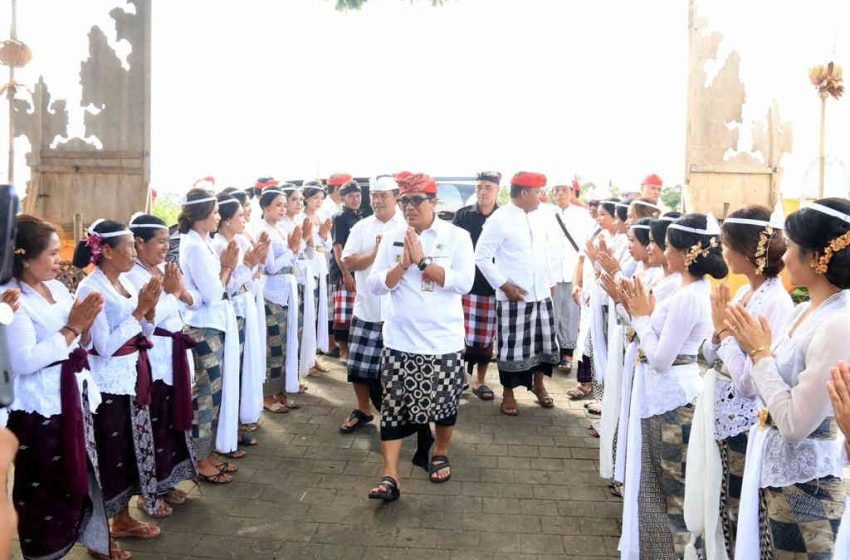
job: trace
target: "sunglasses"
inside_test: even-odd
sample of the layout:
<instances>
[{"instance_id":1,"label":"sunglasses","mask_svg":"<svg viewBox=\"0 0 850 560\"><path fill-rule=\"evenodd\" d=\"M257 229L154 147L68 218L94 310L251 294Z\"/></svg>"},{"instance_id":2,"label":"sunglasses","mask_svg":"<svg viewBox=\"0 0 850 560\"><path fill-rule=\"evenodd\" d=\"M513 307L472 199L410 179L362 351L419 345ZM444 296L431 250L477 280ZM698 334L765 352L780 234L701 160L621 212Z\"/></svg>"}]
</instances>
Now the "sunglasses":
<instances>
[{"instance_id":1,"label":"sunglasses","mask_svg":"<svg viewBox=\"0 0 850 560\"><path fill-rule=\"evenodd\" d=\"M421 206L424 201L432 199L434 197L426 196L413 196L409 197L401 197L399 200L399 205L404 208L411 204L417 208Z\"/></svg>"}]
</instances>

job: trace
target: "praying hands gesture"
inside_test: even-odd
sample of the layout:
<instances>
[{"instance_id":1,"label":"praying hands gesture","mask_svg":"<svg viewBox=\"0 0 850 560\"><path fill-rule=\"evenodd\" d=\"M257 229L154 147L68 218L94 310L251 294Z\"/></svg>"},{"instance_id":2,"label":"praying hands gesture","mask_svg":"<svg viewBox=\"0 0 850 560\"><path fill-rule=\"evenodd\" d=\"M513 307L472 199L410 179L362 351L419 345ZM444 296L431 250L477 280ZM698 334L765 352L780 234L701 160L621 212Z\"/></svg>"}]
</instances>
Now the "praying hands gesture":
<instances>
[{"instance_id":1,"label":"praying hands gesture","mask_svg":"<svg viewBox=\"0 0 850 560\"><path fill-rule=\"evenodd\" d=\"M424 252L421 245L419 237L413 227L408 227L404 242L405 248L407 249L410 262L418 265L424 257Z\"/></svg>"},{"instance_id":2,"label":"praying hands gesture","mask_svg":"<svg viewBox=\"0 0 850 560\"><path fill-rule=\"evenodd\" d=\"M632 282L627 282L623 283L623 302L632 317L635 318L646 316L650 316L654 310L656 301L651 289L648 293L640 280L637 276Z\"/></svg>"},{"instance_id":3,"label":"praying hands gesture","mask_svg":"<svg viewBox=\"0 0 850 560\"><path fill-rule=\"evenodd\" d=\"M590 260L594 263L598 260L599 251L593 241L594 240L587 240L585 247L585 253Z\"/></svg>"},{"instance_id":4,"label":"praying hands gesture","mask_svg":"<svg viewBox=\"0 0 850 560\"><path fill-rule=\"evenodd\" d=\"M742 304L727 305L727 318L724 323L733 333L739 345L750 357L754 363L760 358L769 356L772 339L772 334L768 321L762 315L757 319L752 316Z\"/></svg>"},{"instance_id":5,"label":"praying hands gesture","mask_svg":"<svg viewBox=\"0 0 850 560\"><path fill-rule=\"evenodd\" d=\"M620 287L611 275L607 273L603 273L601 277L602 285L603 289L605 290L615 303L623 303L623 294Z\"/></svg>"},{"instance_id":6,"label":"praying hands gesture","mask_svg":"<svg viewBox=\"0 0 850 560\"><path fill-rule=\"evenodd\" d=\"M831 369L831 380L827 386L829 395L833 406L835 419L846 438L850 435L850 367L845 361L840 361L837 366ZM848 443L845 443L845 447L848 448Z\"/></svg>"},{"instance_id":7,"label":"praying hands gesture","mask_svg":"<svg viewBox=\"0 0 850 560\"><path fill-rule=\"evenodd\" d=\"M303 236L302 228L300 226L296 226L293 230L288 237L288 243L289 247L292 252L297 253L300 249Z\"/></svg>"},{"instance_id":8,"label":"praying hands gesture","mask_svg":"<svg viewBox=\"0 0 850 560\"><path fill-rule=\"evenodd\" d=\"M326 241L327 239L333 224L331 219L329 218L322 223L319 229L319 236L322 240Z\"/></svg>"},{"instance_id":9,"label":"praying hands gesture","mask_svg":"<svg viewBox=\"0 0 850 560\"><path fill-rule=\"evenodd\" d=\"M314 236L313 237L314 229L314 225L312 221L309 217L305 217L302 227L302 235L308 246L312 247L315 243Z\"/></svg>"},{"instance_id":10,"label":"praying hands gesture","mask_svg":"<svg viewBox=\"0 0 850 560\"><path fill-rule=\"evenodd\" d=\"M13 288L7 290L0 296L0 300L11 308L13 312L17 312L20 306L20 302L19 302L21 293L19 289Z\"/></svg>"},{"instance_id":11,"label":"praying hands gesture","mask_svg":"<svg viewBox=\"0 0 850 560\"><path fill-rule=\"evenodd\" d=\"M155 309L162 291L162 281L157 277L152 277L148 283L143 286L138 295L138 303L136 309L133 314L140 322L143 317L148 321L152 323L155 319Z\"/></svg>"},{"instance_id":12,"label":"praying hands gesture","mask_svg":"<svg viewBox=\"0 0 850 560\"><path fill-rule=\"evenodd\" d=\"M104 300L101 294L97 292L92 292L83 300L77 299L72 306L66 323L72 332L66 335L66 342L70 345L76 337L76 332L80 333L83 343L87 343L90 335L90 328L96 318L103 308Z\"/></svg>"},{"instance_id":13,"label":"praying hands gesture","mask_svg":"<svg viewBox=\"0 0 850 560\"><path fill-rule=\"evenodd\" d=\"M180 297L184 290L182 274L178 266L174 263L167 263L165 266L165 272L162 281L162 288L165 293L174 295Z\"/></svg>"},{"instance_id":14,"label":"praying hands gesture","mask_svg":"<svg viewBox=\"0 0 850 560\"><path fill-rule=\"evenodd\" d=\"M618 273L621 269L619 261L612 256L609 252L600 252L598 256L599 261L605 272L609 275L613 277Z\"/></svg>"},{"instance_id":15,"label":"praying hands gesture","mask_svg":"<svg viewBox=\"0 0 850 560\"><path fill-rule=\"evenodd\" d=\"M243 259L247 266L252 269L259 264L265 262L268 252L270 243L270 239L267 232L263 232L257 242L245 255Z\"/></svg>"},{"instance_id":16,"label":"praying hands gesture","mask_svg":"<svg viewBox=\"0 0 850 560\"><path fill-rule=\"evenodd\" d=\"M712 317L715 335L718 340L714 340L715 344L719 343L722 339L732 334L726 323L728 316L727 310L729 306L730 298L730 291L727 284L723 283L718 285L714 292L711 295L711 301Z\"/></svg>"}]
</instances>

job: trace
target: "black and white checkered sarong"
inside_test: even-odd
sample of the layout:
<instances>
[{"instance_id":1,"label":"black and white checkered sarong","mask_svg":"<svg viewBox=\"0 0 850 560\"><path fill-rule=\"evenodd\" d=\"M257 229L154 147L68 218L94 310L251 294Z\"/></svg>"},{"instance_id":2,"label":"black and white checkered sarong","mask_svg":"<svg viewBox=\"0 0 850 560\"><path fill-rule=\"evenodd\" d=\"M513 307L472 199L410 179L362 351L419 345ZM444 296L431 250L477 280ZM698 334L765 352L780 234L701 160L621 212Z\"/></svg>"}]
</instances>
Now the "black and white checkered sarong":
<instances>
[{"instance_id":1,"label":"black and white checkered sarong","mask_svg":"<svg viewBox=\"0 0 850 560\"><path fill-rule=\"evenodd\" d=\"M349 347L349 356L347 362L348 381L355 383L366 383L376 381L380 378L381 355L383 348L382 328L384 322L370 322L362 320L356 316L352 318L348 341Z\"/></svg>"},{"instance_id":2,"label":"black and white checkered sarong","mask_svg":"<svg viewBox=\"0 0 850 560\"><path fill-rule=\"evenodd\" d=\"M461 351L439 355L414 354L386 348L382 352L381 379L384 389L381 411L381 440L398 440L416 432L420 426L433 422L448 426L454 425L457 416L459 399L462 392L465 378Z\"/></svg>"},{"instance_id":3,"label":"black and white checkered sarong","mask_svg":"<svg viewBox=\"0 0 850 560\"><path fill-rule=\"evenodd\" d=\"M542 364L557 364L560 358L557 340L552 300L548 298L538 302L521 302L497 301L498 335L498 345L497 365L501 371L526 371Z\"/></svg>"}]
</instances>

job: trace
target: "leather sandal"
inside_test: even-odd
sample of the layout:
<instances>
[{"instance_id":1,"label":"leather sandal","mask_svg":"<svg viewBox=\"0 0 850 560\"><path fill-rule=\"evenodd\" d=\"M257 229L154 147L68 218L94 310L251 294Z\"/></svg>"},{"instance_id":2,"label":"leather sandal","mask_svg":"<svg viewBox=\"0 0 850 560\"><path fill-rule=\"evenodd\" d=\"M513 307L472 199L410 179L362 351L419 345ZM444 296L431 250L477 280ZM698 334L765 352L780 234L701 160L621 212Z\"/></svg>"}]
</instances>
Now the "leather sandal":
<instances>
[{"instance_id":1,"label":"leather sandal","mask_svg":"<svg viewBox=\"0 0 850 560\"><path fill-rule=\"evenodd\" d=\"M401 494L396 480L392 477L388 476L384 476L379 484L368 493L369 499L376 499L388 502L397 500Z\"/></svg>"}]
</instances>

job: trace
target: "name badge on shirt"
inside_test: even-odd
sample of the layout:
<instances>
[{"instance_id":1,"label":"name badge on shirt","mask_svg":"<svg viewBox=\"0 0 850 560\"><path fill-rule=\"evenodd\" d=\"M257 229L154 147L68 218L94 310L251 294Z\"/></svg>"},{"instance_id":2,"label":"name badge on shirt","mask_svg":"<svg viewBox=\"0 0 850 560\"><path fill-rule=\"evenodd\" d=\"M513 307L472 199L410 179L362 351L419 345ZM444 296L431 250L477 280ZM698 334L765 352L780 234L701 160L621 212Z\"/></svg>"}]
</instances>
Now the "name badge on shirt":
<instances>
[{"instance_id":1,"label":"name badge on shirt","mask_svg":"<svg viewBox=\"0 0 850 560\"><path fill-rule=\"evenodd\" d=\"M436 287L436 282L432 280L426 280L423 274L422 280L422 284L421 288L423 292L431 292L435 291Z\"/></svg>"}]
</instances>

